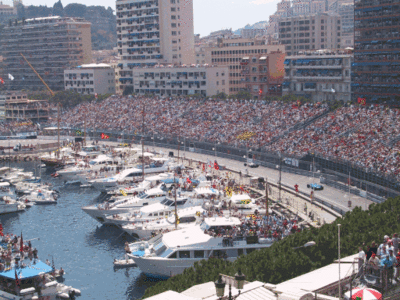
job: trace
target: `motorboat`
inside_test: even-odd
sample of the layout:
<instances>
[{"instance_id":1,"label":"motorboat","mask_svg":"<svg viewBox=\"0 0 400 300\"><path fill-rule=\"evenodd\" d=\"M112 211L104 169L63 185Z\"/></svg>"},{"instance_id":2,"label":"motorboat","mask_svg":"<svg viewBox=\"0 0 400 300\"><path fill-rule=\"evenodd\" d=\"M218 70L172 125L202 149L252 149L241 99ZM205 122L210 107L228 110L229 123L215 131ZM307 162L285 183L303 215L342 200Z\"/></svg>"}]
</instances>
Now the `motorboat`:
<instances>
[{"instance_id":1,"label":"motorboat","mask_svg":"<svg viewBox=\"0 0 400 300\"><path fill-rule=\"evenodd\" d=\"M106 217L105 224L113 224L118 226L122 226L131 223L145 222L149 222L156 219L161 219L166 217L173 213L175 209L175 200L169 197L168 197L160 202L156 203L140 208L140 210L133 210L129 212L124 214L110 215ZM203 201L199 199L190 197L183 196L179 196L176 200L176 207L180 209L188 207L192 207L198 205L202 205Z\"/></svg>"},{"instance_id":2,"label":"motorboat","mask_svg":"<svg viewBox=\"0 0 400 300\"><path fill-rule=\"evenodd\" d=\"M167 217L163 218L159 218L155 220L148 222L140 222L129 224L122 226L122 229L130 235L136 238L141 239L148 239L159 232L167 230L168 231L175 230L175 228L179 229L183 229L198 224L201 220L204 210L201 206L194 206L186 208L178 209L177 208L178 222L176 222L175 212L174 214L173 210Z\"/></svg>"},{"instance_id":3,"label":"motorboat","mask_svg":"<svg viewBox=\"0 0 400 300\"><path fill-rule=\"evenodd\" d=\"M233 236L225 235L224 231L232 229L235 226L241 225L240 219L232 217L213 217L207 218L199 225L179 230L172 231L161 235L155 241L146 243L143 255L136 255L133 253L141 248L142 242L132 243L129 246L133 254L128 254L146 276L158 278L167 278L182 273L187 268L193 266L195 262L212 257L216 257L227 260L232 261L236 260L240 255L248 253L271 246L274 241L264 239L262 244L257 235L253 236Z\"/></svg>"},{"instance_id":4,"label":"motorboat","mask_svg":"<svg viewBox=\"0 0 400 300\"><path fill-rule=\"evenodd\" d=\"M115 188L117 186L121 184L127 183L131 183L135 180L140 179L143 175L143 170L145 175L146 174L162 173L167 172L174 170L177 166L175 163L171 162L166 158L153 158L154 162L148 165L145 165L143 169L141 164L136 166L137 167L127 169L114 176L107 178L103 178L91 180L89 182L93 187L101 191L105 191L111 188Z\"/></svg>"},{"instance_id":5,"label":"motorboat","mask_svg":"<svg viewBox=\"0 0 400 300\"><path fill-rule=\"evenodd\" d=\"M7 196L12 196L13 194L12 190L10 188L10 183L6 182L0 182L0 197Z\"/></svg>"},{"instance_id":6,"label":"motorboat","mask_svg":"<svg viewBox=\"0 0 400 300\"><path fill-rule=\"evenodd\" d=\"M85 161L81 161L77 162L75 166L71 166L58 171L57 172L63 179L68 180L74 180L80 175L86 173L90 172L99 171L102 167L113 166L117 162L113 158L106 155L99 155L99 156L91 160L87 164Z\"/></svg>"},{"instance_id":7,"label":"motorboat","mask_svg":"<svg viewBox=\"0 0 400 300\"><path fill-rule=\"evenodd\" d=\"M33 191L30 195L26 195L21 198L21 200L29 202L33 202L38 205L43 204L57 204L57 200L58 196L56 192L54 191L43 189Z\"/></svg>"},{"instance_id":8,"label":"motorboat","mask_svg":"<svg viewBox=\"0 0 400 300\"><path fill-rule=\"evenodd\" d=\"M125 197L116 201L112 202L108 201L102 204L94 205L84 207L81 209L93 218L103 224L106 220L106 216L111 215L115 215L129 212L131 210L137 210L145 206L162 201L167 197L167 192L163 184L158 186L141 193L136 197Z\"/></svg>"},{"instance_id":9,"label":"motorboat","mask_svg":"<svg viewBox=\"0 0 400 300\"><path fill-rule=\"evenodd\" d=\"M134 184L126 186L121 186L115 189L108 191L107 194L110 195L115 198L125 197L129 195L132 195L137 194L144 191L145 190L149 189L152 183L146 180L144 181L137 183L139 184Z\"/></svg>"},{"instance_id":10,"label":"motorboat","mask_svg":"<svg viewBox=\"0 0 400 300\"><path fill-rule=\"evenodd\" d=\"M0 299L14 299L23 300L38 299L37 287L40 286L41 298L50 300L63 299L72 299L71 296L77 296L81 294L81 291L70 286L67 286L58 282L52 275L54 268L43 262L37 259L30 261L26 255L26 259L22 259L18 251L18 254L13 253L10 259L9 266L5 267L3 263L0 264L0 280L2 283L0 286ZM7 244L1 242L1 246L6 247Z\"/></svg>"},{"instance_id":11,"label":"motorboat","mask_svg":"<svg viewBox=\"0 0 400 300\"><path fill-rule=\"evenodd\" d=\"M0 198L0 214L4 214L17 212L24 211L26 207L22 202L15 200L8 196L4 196Z\"/></svg>"}]
</instances>

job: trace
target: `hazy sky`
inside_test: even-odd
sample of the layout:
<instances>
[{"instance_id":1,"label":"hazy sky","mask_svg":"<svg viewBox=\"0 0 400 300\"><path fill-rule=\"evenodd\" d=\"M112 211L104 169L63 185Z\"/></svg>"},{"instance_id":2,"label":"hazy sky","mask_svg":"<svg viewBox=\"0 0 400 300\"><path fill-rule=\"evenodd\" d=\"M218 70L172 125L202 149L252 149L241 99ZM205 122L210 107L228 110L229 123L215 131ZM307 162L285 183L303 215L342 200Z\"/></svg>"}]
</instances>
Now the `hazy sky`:
<instances>
[{"instance_id":1,"label":"hazy sky","mask_svg":"<svg viewBox=\"0 0 400 300\"><path fill-rule=\"evenodd\" d=\"M229 28L235 30L249 24L253 24L259 21L268 20L270 15L276 11L276 5L280 0L194 0L194 31L202 36L208 35L212 31ZM87 5L101 5L106 7L111 6L115 11L115 1L97 0L60 0L64 6L70 3L79 3ZM23 0L24 5L43 5L52 6L59 0ZM3 0L3 4L11 4L12 0Z\"/></svg>"}]
</instances>

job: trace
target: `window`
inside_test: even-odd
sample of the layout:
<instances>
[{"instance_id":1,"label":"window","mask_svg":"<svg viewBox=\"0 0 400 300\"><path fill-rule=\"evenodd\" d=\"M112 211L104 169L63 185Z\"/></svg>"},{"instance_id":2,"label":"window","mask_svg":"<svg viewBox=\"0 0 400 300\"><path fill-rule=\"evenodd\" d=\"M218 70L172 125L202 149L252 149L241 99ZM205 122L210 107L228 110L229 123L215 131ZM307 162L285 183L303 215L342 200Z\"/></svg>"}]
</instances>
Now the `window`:
<instances>
[{"instance_id":1,"label":"window","mask_svg":"<svg viewBox=\"0 0 400 300\"><path fill-rule=\"evenodd\" d=\"M171 27L174 28L176 28L176 26L177 28L176 23L171 23Z\"/></svg>"},{"instance_id":2,"label":"window","mask_svg":"<svg viewBox=\"0 0 400 300\"><path fill-rule=\"evenodd\" d=\"M194 258L204 258L204 251L202 250L195 250L194 253Z\"/></svg>"},{"instance_id":3,"label":"window","mask_svg":"<svg viewBox=\"0 0 400 300\"><path fill-rule=\"evenodd\" d=\"M225 80L222 80L221 85L225 85Z\"/></svg>"},{"instance_id":4,"label":"window","mask_svg":"<svg viewBox=\"0 0 400 300\"><path fill-rule=\"evenodd\" d=\"M171 15L171 20L176 20L176 16L175 15Z\"/></svg>"},{"instance_id":5,"label":"window","mask_svg":"<svg viewBox=\"0 0 400 300\"><path fill-rule=\"evenodd\" d=\"M175 253L171 254L168 258L177 258L177 252L173 252Z\"/></svg>"},{"instance_id":6,"label":"window","mask_svg":"<svg viewBox=\"0 0 400 300\"><path fill-rule=\"evenodd\" d=\"M176 31L172 31L171 35L172 33L172 36L176 36L177 34L177 32Z\"/></svg>"},{"instance_id":7,"label":"window","mask_svg":"<svg viewBox=\"0 0 400 300\"><path fill-rule=\"evenodd\" d=\"M175 7L171 7L171 12L176 12L176 8Z\"/></svg>"},{"instance_id":8,"label":"window","mask_svg":"<svg viewBox=\"0 0 400 300\"><path fill-rule=\"evenodd\" d=\"M324 30L324 26L321 26L321 30Z\"/></svg>"}]
</instances>

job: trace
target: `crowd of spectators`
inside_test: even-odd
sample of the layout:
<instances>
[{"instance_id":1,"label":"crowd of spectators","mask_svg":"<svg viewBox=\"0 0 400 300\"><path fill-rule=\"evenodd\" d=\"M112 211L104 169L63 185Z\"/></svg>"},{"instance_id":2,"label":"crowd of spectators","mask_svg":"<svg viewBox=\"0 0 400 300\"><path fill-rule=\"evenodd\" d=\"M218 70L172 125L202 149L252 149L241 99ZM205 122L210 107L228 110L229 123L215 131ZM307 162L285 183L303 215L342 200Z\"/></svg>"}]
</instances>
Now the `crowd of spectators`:
<instances>
[{"instance_id":1,"label":"crowd of spectators","mask_svg":"<svg viewBox=\"0 0 400 300\"><path fill-rule=\"evenodd\" d=\"M23 132L32 132L37 131L37 125L32 122L33 121L20 119L20 120L16 121L6 122L1 122L0 125L0 135L10 135L10 136L16 133Z\"/></svg>"},{"instance_id":2,"label":"crowd of spectators","mask_svg":"<svg viewBox=\"0 0 400 300\"><path fill-rule=\"evenodd\" d=\"M307 103L299 105L296 103L238 100L206 100L175 98L152 98L127 96L125 97L113 96L101 102L82 103L71 110L63 112L62 121L64 126L102 130L109 132L142 134L143 110L145 110L144 123L145 134L161 136L166 138L179 136L194 141L207 141L213 143L228 144L237 147L257 148L301 157L310 152L318 153L323 156L348 160L369 171L400 178L399 168L400 160L400 131L399 110L387 108L383 106L365 106L351 105L342 107L328 113L328 105L319 103ZM319 115L323 115L305 127L299 126ZM245 132L252 132L252 137L245 139L241 138Z\"/></svg>"}]
</instances>

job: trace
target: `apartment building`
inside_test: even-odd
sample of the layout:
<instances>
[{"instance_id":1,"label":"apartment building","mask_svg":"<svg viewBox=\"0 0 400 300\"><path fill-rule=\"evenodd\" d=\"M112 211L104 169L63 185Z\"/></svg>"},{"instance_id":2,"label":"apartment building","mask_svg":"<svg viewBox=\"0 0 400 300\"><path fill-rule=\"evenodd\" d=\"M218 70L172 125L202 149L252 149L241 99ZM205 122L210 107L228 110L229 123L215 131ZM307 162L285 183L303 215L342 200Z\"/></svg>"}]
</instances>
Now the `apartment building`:
<instances>
[{"instance_id":1,"label":"apartment building","mask_svg":"<svg viewBox=\"0 0 400 300\"><path fill-rule=\"evenodd\" d=\"M295 55L305 51L324 49L341 49L341 23L340 16L326 13L321 14L298 16L285 18L281 18L279 24L279 38L280 44L284 45L286 54L289 55Z\"/></svg>"},{"instance_id":2,"label":"apartment building","mask_svg":"<svg viewBox=\"0 0 400 300\"><path fill-rule=\"evenodd\" d=\"M359 98L365 98L367 103L380 103L384 102L398 107L400 98L400 17L400 3L396 0L355 0L355 46L352 79L352 89L353 99L355 102Z\"/></svg>"},{"instance_id":3,"label":"apartment building","mask_svg":"<svg viewBox=\"0 0 400 300\"><path fill-rule=\"evenodd\" d=\"M0 94L0 121L6 120L5 119L5 111L6 95L4 94Z\"/></svg>"},{"instance_id":4,"label":"apartment building","mask_svg":"<svg viewBox=\"0 0 400 300\"><path fill-rule=\"evenodd\" d=\"M65 90L70 90L82 94L94 95L97 94L114 94L116 90L115 89L115 81L114 70L111 65L100 63L102 64L85 64L75 68L64 71L64 76Z\"/></svg>"},{"instance_id":5,"label":"apartment building","mask_svg":"<svg viewBox=\"0 0 400 300\"><path fill-rule=\"evenodd\" d=\"M245 66L241 64L244 58L252 59L257 57L260 53L266 56L272 52L284 51L283 47L279 45L267 45L265 38L246 39L239 38L235 39L220 39L217 46L212 48L207 49L209 54L206 57L207 64L222 66L227 66L229 69L229 92L226 94L235 94L240 91L247 90L247 87L244 81L241 80L246 78L242 72L245 68Z\"/></svg>"},{"instance_id":6,"label":"apartment building","mask_svg":"<svg viewBox=\"0 0 400 300\"><path fill-rule=\"evenodd\" d=\"M193 15L193 0L116 0L117 27L117 46L120 59L119 65L121 78L128 78L133 79L133 68L146 66L150 67L159 64L169 64L176 65L191 64L195 63L194 40ZM132 80L127 80L120 83L120 88L128 92L133 90L133 85Z\"/></svg>"},{"instance_id":7,"label":"apartment building","mask_svg":"<svg viewBox=\"0 0 400 300\"><path fill-rule=\"evenodd\" d=\"M3 4L2 0L1 2L0 0L0 19L5 17L14 16L17 14L16 9L14 7L7 5Z\"/></svg>"},{"instance_id":8,"label":"apartment building","mask_svg":"<svg viewBox=\"0 0 400 300\"><path fill-rule=\"evenodd\" d=\"M77 66L83 63L89 63L92 57L91 50L91 24L81 18L75 18L54 16L34 19L28 19L4 28L0 37L1 47L1 51L4 58L3 65L5 70L13 76L14 80L5 79L5 84L9 90L41 90L46 88L28 64L20 54L21 52L36 71L37 71L52 90L64 90L64 69Z\"/></svg>"},{"instance_id":9,"label":"apartment building","mask_svg":"<svg viewBox=\"0 0 400 300\"><path fill-rule=\"evenodd\" d=\"M329 11L339 14L341 17L341 24L342 28L341 35L341 45L342 49L349 47L354 47L354 4L353 0L336 0L329 5Z\"/></svg>"},{"instance_id":10,"label":"apartment building","mask_svg":"<svg viewBox=\"0 0 400 300\"><path fill-rule=\"evenodd\" d=\"M134 70L133 74L134 94L153 94L161 96L188 96L196 94L204 96L212 96L220 93L224 93L228 94L229 88L229 78L228 73L229 69L226 67L201 66L197 67L185 67L184 66L171 68L165 67L157 67L139 68ZM119 81L131 80L127 78L120 78Z\"/></svg>"},{"instance_id":11,"label":"apartment building","mask_svg":"<svg viewBox=\"0 0 400 300\"><path fill-rule=\"evenodd\" d=\"M283 85L283 95L292 94L308 98L314 101L314 102L340 100L347 102L351 100L351 64L353 59L353 55L344 51L338 51L320 50L315 52L311 52L301 55L297 55L287 56L284 62L285 68L285 75Z\"/></svg>"},{"instance_id":12,"label":"apartment building","mask_svg":"<svg viewBox=\"0 0 400 300\"><path fill-rule=\"evenodd\" d=\"M247 91L251 94L253 99L262 99L268 96L282 96L282 85L285 73L284 66L285 54L281 52L272 52L267 55L263 54L252 55L252 59L248 56L243 58L241 63L242 69L242 74L243 78L240 80L246 85L245 91Z\"/></svg>"}]
</instances>

